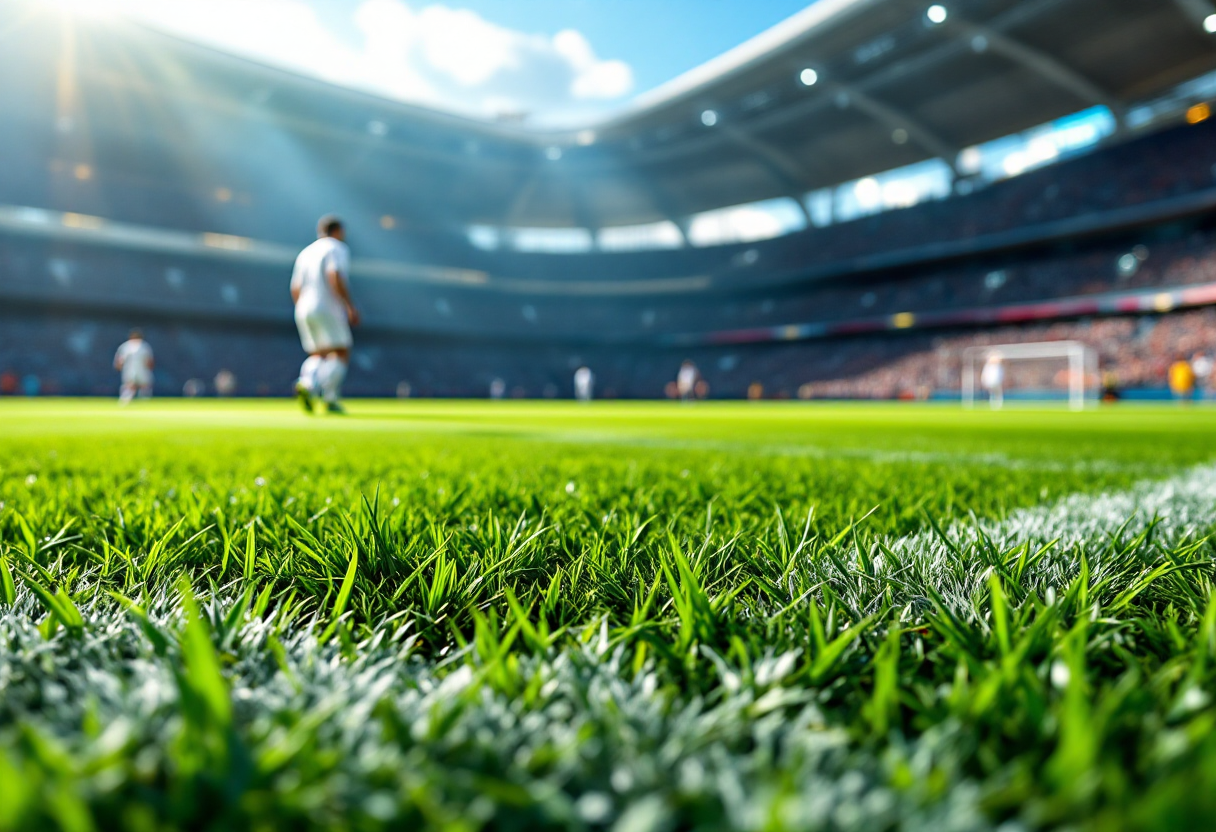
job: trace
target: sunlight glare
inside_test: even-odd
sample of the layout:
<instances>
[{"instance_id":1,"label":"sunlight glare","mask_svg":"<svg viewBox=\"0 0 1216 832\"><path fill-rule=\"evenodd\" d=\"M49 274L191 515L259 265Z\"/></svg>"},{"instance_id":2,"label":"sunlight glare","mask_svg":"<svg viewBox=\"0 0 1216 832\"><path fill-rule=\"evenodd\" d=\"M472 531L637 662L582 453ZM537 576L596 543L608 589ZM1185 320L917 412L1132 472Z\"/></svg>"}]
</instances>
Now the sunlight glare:
<instances>
[{"instance_id":1,"label":"sunlight glare","mask_svg":"<svg viewBox=\"0 0 1216 832\"><path fill-rule=\"evenodd\" d=\"M52 5L64 12L74 15L85 17L98 18L113 15L119 11L119 0L52 0Z\"/></svg>"}]
</instances>

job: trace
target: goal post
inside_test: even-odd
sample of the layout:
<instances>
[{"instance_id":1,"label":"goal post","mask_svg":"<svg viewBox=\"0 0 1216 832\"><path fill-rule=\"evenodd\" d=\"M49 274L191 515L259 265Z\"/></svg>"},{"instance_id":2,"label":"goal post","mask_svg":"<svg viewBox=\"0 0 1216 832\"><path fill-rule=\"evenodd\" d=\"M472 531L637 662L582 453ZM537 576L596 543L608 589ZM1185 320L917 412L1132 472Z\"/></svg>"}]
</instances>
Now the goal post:
<instances>
[{"instance_id":1,"label":"goal post","mask_svg":"<svg viewBox=\"0 0 1216 832\"><path fill-rule=\"evenodd\" d=\"M964 408L975 407L978 373L991 356L999 355L1005 363L1005 389L1019 389L1010 385L1010 381L1028 381L1026 389L1044 399L1055 398L1059 391L1066 390L1070 410L1082 410L1086 406L1087 396L1091 391L1096 395L1099 384L1097 351L1080 341L1053 341L967 347L963 352L961 395ZM1058 362L1064 365L1055 373L1045 372L1043 368L1052 366L1047 362Z\"/></svg>"}]
</instances>

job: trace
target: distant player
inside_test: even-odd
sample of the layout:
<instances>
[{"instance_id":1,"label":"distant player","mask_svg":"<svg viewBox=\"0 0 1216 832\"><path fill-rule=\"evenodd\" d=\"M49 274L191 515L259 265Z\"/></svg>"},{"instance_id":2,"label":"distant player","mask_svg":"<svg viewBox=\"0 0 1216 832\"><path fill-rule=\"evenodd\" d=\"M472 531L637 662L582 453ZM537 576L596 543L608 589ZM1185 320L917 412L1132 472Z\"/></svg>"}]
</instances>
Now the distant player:
<instances>
[{"instance_id":1,"label":"distant player","mask_svg":"<svg viewBox=\"0 0 1216 832\"><path fill-rule=\"evenodd\" d=\"M695 396L699 373L695 364L690 360L684 360L678 372L676 382L678 397L683 401L691 401Z\"/></svg>"},{"instance_id":2,"label":"distant player","mask_svg":"<svg viewBox=\"0 0 1216 832\"><path fill-rule=\"evenodd\" d=\"M152 397L154 360L153 352L139 330L135 329L129 333L129 339L118 348L114 360L114 367L121 372L120 403L128 405L137 395L142 398Z\"/></svg>"},{"instance_id":3,"label":"distant player","mask_svg":"<svg viewBox=\"0 0 1216 832\"><path fill-rule=\"evenodd\" d=\"M581 402L589 402L593 399L594 374L587 366L580 366L574 375L574 386L576 399Z\"/></svg>"},{"instance_id":4,"label":"distant player","mask_svg":"<svg viewBox=\"0 0 1216 832\"><path fill-rule=\"evenodd\" d=\"M1193 400L1195 392L1196 376L1191 363L1180 354L1168 369L1168 381L1170 390L1175 400L1181 404L1186 404Z\"/></svg>"},{"instance_id":5,"label":"distant player","mask_svg":"<svg viewBox=\"0 0 1216 832\"><path fill-rule=\"evenodd\" d=\"M981 371L980 378L981 387L988 392L990 408L994 410L1000 410L1003 406L1003 388L1005 380L1005 368L1003 355L999 353L989 355Z\"/></svg>"},{"instance_id":6,"label":"distant player","mask_svg":"<svg viewBox=\"0 0 1216 832\"><path fill-rule=\"evenodd\" d=\"M214 377L213 382L217 396L223 398L231 397L235 395L237 388L237 379L234 373L230 370L225 368L219 370Z\"/></svg>"},{"instance_id":7,"label":"distant player","mask_svg":"<svg viewBox=\"0 0 1216 832\"><path fill-rule=\"evenodd\" d=\"M1193 355L1190 362L1195 378L1195 391L1197 396L1202 399L1211 395L1211 378L1213 370L1216 365L1208 355L1200 352Z\"/></svg>"},{"instance_id":8,"label":"distant player","mask_svg":"<svg viewBox=\"0 0 1216 832\"><path fill-rule=\"evenodd\" d=\"M303 363L295 388L297 398L307 412L312 413L316 399L323 399L329 413L340 414L345 412L341 404L341 387L347 373L352 343L351 327L359 324L360 316L351 299L349 288L350 251L344 241L345 233L342 222L337 217L325 216L318 224L318 240L306 248L296 260L291 285L296 321L302 345L309 356Z\"/></svg>"}]
</instances>

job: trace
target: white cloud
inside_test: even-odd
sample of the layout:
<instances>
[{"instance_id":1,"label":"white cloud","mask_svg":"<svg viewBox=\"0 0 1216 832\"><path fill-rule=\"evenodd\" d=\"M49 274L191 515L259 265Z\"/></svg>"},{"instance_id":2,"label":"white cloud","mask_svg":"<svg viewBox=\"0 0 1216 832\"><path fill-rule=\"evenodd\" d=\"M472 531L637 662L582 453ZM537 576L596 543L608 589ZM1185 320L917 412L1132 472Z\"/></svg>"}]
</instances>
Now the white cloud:
<instances>
[{"instance_id":1,"label":"white cloud","mask_svg":"<svg viewBox=\"0 0 1216 832\"><path fill-rule=\"evenodd\" d=\"M627 94L633 87L632 71L629 65L619 60L599 60L586 38L577 30L563 30L555 35L552 43L556 52L567 60L576 73L571 86L571 93L575 99L615 99Z\"/></svg>"},{"instance_id":2,"label":"white cloud","mask_svg":"<svg viewBox=\"0 0 1216 832\"><path fill-rule=\"evenodd\" d=\"M475 87L483 85L500 71L518 66L521 58L519 45L520 37L516 33L488 22L472 11L450 9L444 6L431 6L423 9L419 15L420 27L420 47L426 62L435 70L448 75L461 85Z\"/></svg>"},{"instance_id":3,"label":"white cloud","mask_svg":"<svg viewBox=\"0 0 1216 832\"><path fill-rule=\"evenodd\" d=\"M348 41L330 29L305 0L120 0L128 12L161 28L298 71L406 100L478 115L494 115L506 109L527 111L551 120L594 109L595 103L620 99L634 89L632 68L624 61L600 59L583 33L566 29L552 36L512 30L487 20L475 12L442 4L415 6L401 0L365 0L356 8L352 21L358 36Z\"/></svg>"},{"instance_id":4,"label":"white cloud","mask_svg":"<svg viewBox=\"0 0 1216 832\"><path fill-rule=\"evenodd\" d=\"M553 46L556 52L566 58L572 66L581 71L591 66L597 61L590 44L582 34L576 30L567 30L559 31L553 38Z\"/></svg>"},{"instance_id":5,"label":"white cloud","mask_svg":"<svg viewBox=\"0 0 1216 832\"><path fill-rule=\"evenodd\" d=\"M625 96L633 87L633 78L632 71L628 64L618 60L600 61L577 76L570 90L576 99L615 99Z\"/></svg>"}]
</instances>

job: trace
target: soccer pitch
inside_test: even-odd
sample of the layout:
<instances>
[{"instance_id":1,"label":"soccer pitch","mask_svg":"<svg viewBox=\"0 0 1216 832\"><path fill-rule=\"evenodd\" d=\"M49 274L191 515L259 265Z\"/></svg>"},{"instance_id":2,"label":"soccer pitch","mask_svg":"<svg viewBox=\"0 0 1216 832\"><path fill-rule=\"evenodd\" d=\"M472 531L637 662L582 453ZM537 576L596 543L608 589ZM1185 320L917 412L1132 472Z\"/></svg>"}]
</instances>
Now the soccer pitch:
<instances>
[{"instance_id":1,"label":"soccer pitch","mask_svg":"<svg viewBox=\"0 0 1216 832\"><path fill-rule=\"evenodd\" d=\"M1124 407L1079 413L1028 410L963 412L954 407L774 404L353 402L350 417L306 417L287 402L104 402L0 401L0 829L379 829L846 830L1195 829L1216 824L1216 605L1213 594L1216 487L1216 410Z\"/></svg>"}]
</instances>

